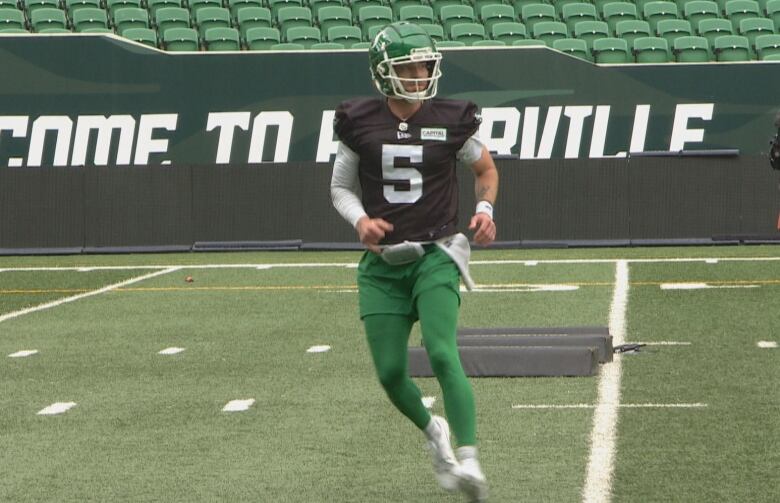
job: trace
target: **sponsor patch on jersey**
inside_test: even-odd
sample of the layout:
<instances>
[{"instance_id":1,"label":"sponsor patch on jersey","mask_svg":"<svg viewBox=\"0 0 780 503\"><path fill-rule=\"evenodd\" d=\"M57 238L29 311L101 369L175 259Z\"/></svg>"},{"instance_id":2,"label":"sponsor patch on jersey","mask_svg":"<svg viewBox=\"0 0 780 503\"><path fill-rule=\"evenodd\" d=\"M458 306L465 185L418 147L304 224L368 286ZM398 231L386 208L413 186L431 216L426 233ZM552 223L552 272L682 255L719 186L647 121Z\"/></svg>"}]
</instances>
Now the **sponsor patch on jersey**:
<instances>
[{"instance_id":1,"label":"sponsor patch on jersey","mask_svg":"<svg viewBox=\"0 0 780 503\"><path fill-rule=\"evenodd\" d=\"M421 140L446 141L447 139L447 132L446 128L421 128Z\"/></svg>"},{"instance_id":2,"label":"sponsor patch on jersey","mask_svg":"<svg viewBox=\"0 0 780 503\"><path fill-rule=\"evenodd\" d=\"M406 139L412 138L412 134L406 132L398 131L397 132L397 140Z\"/></svg>"}]
</instances>

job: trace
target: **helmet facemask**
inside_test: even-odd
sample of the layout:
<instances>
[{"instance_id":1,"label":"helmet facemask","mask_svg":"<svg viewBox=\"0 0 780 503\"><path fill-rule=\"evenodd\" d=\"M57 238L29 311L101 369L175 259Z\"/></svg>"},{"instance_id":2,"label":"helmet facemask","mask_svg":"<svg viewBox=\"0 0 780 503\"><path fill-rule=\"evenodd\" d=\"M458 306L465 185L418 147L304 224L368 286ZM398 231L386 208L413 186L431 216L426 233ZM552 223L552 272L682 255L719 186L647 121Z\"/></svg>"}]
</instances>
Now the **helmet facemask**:
<instances>
[{"instance_id":1,"label":"helmet facemask","mask_svg":"<svg viewBox=\"0 0 780 503\"><path fill-rule=\"evenodd\" d=\"M410 101L419 101L429 99L436 96L439 79L441 75L440 65L441 59L441 53L430 47L413 48L408 55L390 58L385 54L385 58L376 67L377 77L375 83L379 91L386 96L398 98ZM428 70L428 76L424 78L404 78L399 76L396 70L396 66L412 63L425 62ZM423 84L414 87L422 89L418 91L408 91L403 83ZM384 86L380 85L379 79L390 85Z\"/></svg>"}]
</instances>

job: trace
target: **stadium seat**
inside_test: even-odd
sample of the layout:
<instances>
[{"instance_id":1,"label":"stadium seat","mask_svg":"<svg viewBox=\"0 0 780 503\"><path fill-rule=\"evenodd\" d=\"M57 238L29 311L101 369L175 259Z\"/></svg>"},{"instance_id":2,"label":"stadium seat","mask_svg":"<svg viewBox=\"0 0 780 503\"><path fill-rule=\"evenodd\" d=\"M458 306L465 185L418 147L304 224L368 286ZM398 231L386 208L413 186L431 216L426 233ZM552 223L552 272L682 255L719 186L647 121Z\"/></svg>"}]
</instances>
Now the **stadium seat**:
<instances>
[{"instance_id":1,"label":"stadium seat","mask_svg":"<svg viewBox=\"0 0 780 503\"><path fill-rule=\"evenodd\" d=\"M684 16L695 28L698 24L700 20L707 19L716 19L720 17L717 3L709 0L692 0L684 4Z\"/></svg>"},{"instance_id":2,"label":"stadium seat","mask_svg":"<svg viewBox=\"0 0 780 503\"><path fill-rule=\"evenodd\" d=\"M17 0L0 0L0 9L9 9L18 10L19 6ZM95 0L85 0L88 1L97 1Z\"/></svg>"},{"instance_id":3,"label":"stadium seat","mask_svg":"<svg viewBox=\"0 0 780 503\"><path fill-rule=\"evenodd\" d=\"M313 44L322 42L321 32L319 28L311 26L297 26L289 28L287 31L285 37L286 41L301 44L306 48L310 48Z\"/></svg>"},{"instance_id":4,"label":"stadium seat","mask_svg":"<svg viewBox=\"0 0 780 503\"><path fill-rule=\"evenodd\" d=\"M6 8L0 9L0 29L5 30L14 30L14 29L27 31L27 27L24 13L18 10Z\"/></svg>"},{"instance_id":5,"label":"stadium seat","mask_svg":"<svg viewBox=\"0 0 780 503\"><path fill-rule=\"evenodd\" d=\"M371 42L366 41L362 41L360 42L355 42L351 43L348 47L350 49L359 49L361 50L370 48L371 44ZM334 44L343 45L343 44L334 43Z\"/></svg>"},{"instance_id":6,"label":"stadium seat","mask_svg":"<svg viewBox=\"0 0 780 503\"><path fill-rule=\"evenodd\" d=\"M599 19L595 5L588 3L570 3L562 7L561 14L561 19L567 26L569 33L574 33L574 28L577 23L583 21L598 21Z\"/></svg>"},{"instance_id":7,"label":"stadium seat","mask_svg":"<svg viewBox=\"0 0 780 503\"><path fill-rule=\"evenodd\" d=\"M237 20L240 33L243 39L246 40L246 33L248 29L259 27L263 27L268 28L272 27L272 19L270 9L262 7L244 7L238 11Z\"/></svg>"},{"instance_id":8,"label":"stadium seat","mask_svg":"<svg viewBox=\"0 0 780 503\"><path fill-rule=\"evenodd\" d=\"M456 5L467 4L467 1L463 0L429 0L430 5L433 7L435 17L438 19L440 16L440 12L442 8L447 6Z\"/></svg>"},{"instance_id":9,"label":"stadium seat","mask_svg":"<svg viewBox=\"0 0 780 503\"><path fill-rule=\"evenodd\" d=\"M510 7L514 11L511 4L505 2L502 0L472 0L471 3L476 13L481 13L483 8L487 6L499 5L504 5Z\"/></svg>"},{"instance_id":10,"label":"stadium seat","mask_svg":"<svg viewBox=\"0 0 780 503\"><path fill-rule=\"evenodd\" d=\"M383 27L392 22L393 18L392 10L391 7L370 5L369 6L361 7L358 13L358 21L362 30L362 36L368 38L368 30L373 26Z\"/></svg>"},{"instance_id":11,"label":"stadium seat","mask_svg":"<svg viewBox=\"0 0 780 503\"><path fill-rule=\"evenodd\" d=\"M764 60L769 56L777 55L780 54L780 34L771 34L769 35L761 35L755 38L755 42L756 52L759 59Z\"/></svg>"},{"instance_id":12,"label":"stadium seat","mask_svg":"<svg viewBox=\"0 0 780 503\"><path fill-rule=\"evenodd\" d=\"M115 14L117 10L124 8L142 8L141 0L105 0L106 9L108 12L110 19L114 19Z\"/></svg>"},{"instance_id":13,"label":"stadium seat","mask_svg":"<svg viewBox=\"0 0 780 503\"><path fill-rule=\"evenodd\" d=\"M128 39L132 40L151 47L157 48L157 36L155 30L148 28L128 28L123 31L123 36Z\"/></svg>"},{"instance_id":14,"label":"stadium seat","mask_svg":"<svg viewBox=\"0 0 780 503\"><path fill-rule=\"evenodd\" d=\"M419 24L433 24L436 22L434 15L433 8L427 5L406 5L401 8L397 18L401 21L407 21Z\"/></svg>"},{"instance_id":15,"label":"stadium seat","mask_svg":"<svg viewBox=\"0 0 780 503\"><path fill-rule=\"evenodd\" d=\"M611 38L602 38L594 41L593 46L593 52L595 63L628 63L633 61L629 54L627 42L623 39ZM606 8L609 4L605 5Z\"/></svg>"},{"instance_id":16,"label":"stadium seat","mask_svg":"<svg viewBox=\"0 0 780 503\"><path fill-rule=\"evenodd\" d=\"M479 17L482 23L485 26L487 34L492 32L492 27L496 24L506 22L515 22L515 16L514 9L509 5L490 4L482 6Z\"/></svg>"},{"instance_id":17,"label":"stadium seat","mask_svg":"<svg viewBox=\"0 0 780 503\"><path fill-rule=\"evenodd\" d=\"M561 39L568 38L568 33L566 25L562 22L554 21L548 22L540 22L535 24L533 28L533 38L544 42L548 47L552 47L553 41Z\"/></svg>"},{"instance_id":18,"label":"stadium seat","mask_svg":"<svg viewBox=\"0 0 780 503\"><path fill-rule=\"evenodd\" d=\"M65 0L64 4L68 13L71 13L82 8L101 8L100 0ZM0 0L0 8L2 8L13 4L15 9L16 0ZM2 3L7 1L7 4Z\"/></svg>"},{"instance_id":19,"label":"stadium seat","mask_svg":"<svg viewBox=\"0 0 780 503\"><path fill-rule=\"evenodd\" d=\"M206 31L212 28L230 28L232 23L229 9L218 7L203 7L197 11L195 19L199 34L205 40Z\"/></svg>"},{"instance_id":20,"label":"stadium seat","mask_svg":"<svg viewBox=\"0 0 780 503\"><path fill-rule=\"evenodd\" d=\"M753 18L763 16L760 12L758 3L752 0L728 0L725 5L725 12L726 16L731 22L735 32L738 30L740 21L744 19Z\"/></svg>"},{"instance_id":21,"label":"stadium seat","mask_svg":"<svg viewBox=\"0 0 780 503\"><path fill-rule=\"evenodd\" d=\"M106 10L95 8L82 8L72 14L72 21L75 32L83 32L88 29L95 28L108 28L108 18Z\"/></svg>"},{"instance_id":22,"label":"stadium seat","mask_svg":"<svg viewBox=\"0 0 780 503\"><path fill-rule=\"evenodd\" d=\"M317 23L322 33L326 33L331 27L340 26L352 26L352 18L351 11L348 7L333 5L325 5L319 9L317 16L316 14Z\"/></svg>"},{"instance_id":23,"label":"stadium seat","mask_svg":"<svg viewBox=\"0 0 780 503\"><path fill-rule=\"evenodd\" d=\"M633 51L636 63L665 63L671 60L670 56L669 45L666 39L659 37L641 37L634 40Z\"/></svg>"},{"instance_id":24,"label":"stadium seat","mask_svg":"<svg viewBox=\"0 0 780 503\"><path fill-rule=\"evenodd\" d=\"M221 27L215 27L206 29L204 40L207 51L237 51L241 49L240 44L240 36L238 30L233 28Z\"/></svg>"},{"instance_id":25,"label":"stadium seat","mask_svg":"<svg viewBox=\"0 0 780 503\"><path fill-rule=\"evenodd\" d=\"M260 8L264 6L261 0L228 0L227 5L233 19L237 20L239 10L249 7L254 8Z\"/></svg>"},{"instance_id":26,"label":"stadium seat","mask_svg":"<svg viewBox=\"0 0 780 503\"><path fill-rule=\"evenodd\" d=\"M710 48L714 50L714 40L720 36L733 34L733 29L729 20L725 19L706 19L699 22L698 29L698 34L707 39Z\"/></svg>"},{"instance_id":27,"label":"stadium seat","mask_svg":"<svg viewBox=\"0 0 780 503\"><path fill-rule=\"evenodd\" d=\"M36 10L44 8L47 9L59 9L59 0L22 0L22 4L29 17Z\"/></svg>"},{"instance_id":28,"label":"stadium seat","mask_svg":"<svg viewBox=\"0 0 780 503\"><path fill-rule=\"evenodd\" d=\"M515 19L521 19L522 8L527 5L534 4L545 3L544 0L507 0L506 3L511 4L515 12Z\"/></svg>"},{"instance_id":29,"label":"stadium seat","mask_svg":"<svg viewBox=\"0 0 780 503\"><path fill-rule=\"evenodd\" d=\"M562 14L562 9L567 5L575 3L580 3L584 0L548 0L555 8L559 16Z\"/></svg>"},{"instance_id":30,"label":"stadium seat","mask_svg":"<svg viewBox=\"0 0 780 503\"><path fill-rule=\"evenodd\" d=\"M609 27L607 23L603 21L586 20L578 22L574 27L574 37L582 40L586 42L589 51L592 49L592 43L594 39L610 37Z\"/></svg>"},{"instance_id":31,"label":"stadium seat","mask_svg":"<svg viewBox=\"0 0 780 503\"><path fill-rule=\"evenodd\" d=\"M89 27L84 29L82 33L94 34L98 34L103 33L112 34L114 33L112 29L103 27Z\"/></svg>"},{"instance_id":32,"label":"stadium seat","mask_svg":"<svg viewBox=\"0 0 780 503\"><path fill-rule=\"evenodd\" d=\"M616 25L615 33L617 37L626 40L629 47L633 47L633 42L636 38L653 36L652 34L649 23L643 20L627 20L623 21L619 21Z\"/></svg>"},{"instance_id":33,"label":"stadium seat","mask_svg":"<svg viewBox=\"0 0 780 503\"><path fill-rule=\"evenodd\" d=\"M724 35L719 37L715 38L713 51L718 61L734 62L735 61L748 61L752 58L748 38L737 35Z\"/></svg>"},{"instance_id":34,"label":"stadium seat","mask_svg":"<svg viewBox=\"0 0 780 503\"><path fill-rule=\"evenodd\" d=\"M649 23L653 32L657 32L657 25L659 21L669 19L679 19L677 6L675 3L667 1L654 1L646 4L645 3L643 15L644 19Z\"/></svg>"},{"instance_id":35,"label":"stadium seat","mask_svg":"<svg viewBox=\"0 0 780 503\"><path fill-rule=\"evenodd\" d=\"M473 47L504 47L507 45L503 41L497 40L486 39L474 41L471 45Z\"/></svg>"},{"instance_id":36,"label":"stadium seat","mask_svg":"<svg viewBox=\"0 0 780 503\"><path fill-rule=\"evenodd\" d=\"M267 0L267 5L271 11L273 19L277 19L278 13L281 8L290 7L303 7L303 0Z\"/></svg>"},{"instance_id":37,"label":"stadium seat","mask_svg":"<svg viewBox=\"0 0 780 503\"><path fill-rule=\"evenodd\" d=\"M463 42L467 45L471 45L476 41L485 39L485 30L483 25L479 23L460 23L452 26L450 33L450 39L453 40Z\"/></svg>"},{"instance_id":38,"label":"stadium seat","mask_svg":"<svg viewBox=\"0 0 780 503\"><path fill-rule=\"evenodd\" d=\"M442 8L440 12L440 20L445 32L450 34L452 26L463 23L475 23L476 21L474 12L472 7L467 5L449 5Z\"/></svg>"},{"instance_id":39,"label":"stadium seat","mask_svg":"<svg viewBox=\"0 0 780 503\"><path fill-rule=\"evenodd\" d=\"M437 48L445 48L462 47L466 47L467 45L465 42L449 40L444 40L438 43L437 44Z\"/></svg>"},{"instance_id":40,"label":"stadium seat","mask_svg":"<svg viewBox=\"0 0 780 503\"><path fill-rule=\"evenodd\" d=\"M329 29L326 35L326 40L332 42L336 42L348 45L353 43L362 41L362 32L360 28L356 26L337 26Z\"/></svg>"},{"instance_id":41,"label":"stadium seat","mask_svg":"<svg viewBox=\"0 0 780 503\"><path fill-rule=\"evenodd\" d=\"M527 39L527 29L522 23L512 22L507 22L503 23L498 23L492 26L491 33L491 37L495 40L501 40L508 44L512 44L517 41Z\"/></svg>"},{"instance_id":42,"label":"stadium seat","mask_svg":"<svg viewBox=\"0 0 780 503\"><path fill-rule=\"evenodd\" d=\"M124 30L131 28L148 28L149 24L148 11L140 8L128 7L117 9L114 14L114 26L117 34L124 36Z\"/></svg>"},{"instance_id":43,"label":"stadium seat","mask_svg":"<svg viewBox=\"0 0 780 503\"><path fill-rule=\"evenodd\" d=\"M282 43L273 45L270 49L274 51L298 51L305 50L305 47L303 45L296 43L292 43L286 42L288 43Z\"/></svg>"},{"instance_id":44,"label":"stadium seat","mask_svg":"<svg viewBox=\"0 0 780 503\"><path fill-rule=\"evenodd\" d=\"M706 62L710 61L710 52L707 40L703 37L697 36L685 36L674 39L673 51L677 62Z\"/></svg>"},{"instance_id":45,"label":"stadium seat","mask_svg":"<svg viewBox=\"0 0 780 503\"><path fill-rule=\"evenodd\" d=\"M187 9L179 7L164 7L157 10L155 18L155 23L157 27L158 34L162 35L167 30L171 28L191 28L191 22L189 12Z\"/></svg>"},{"instance_id":46,"label":"stadium seat","mask_svg":"<svg viewBox=\"0 0 780 503\"><path fill-rule=\"evenodd\" d=\"M277 24L282 34L283 38L286 37L287 30L293 27L304 27L313 25L313 19L311 10L307 7L290 6L279 8L277 15Z\"/></svg>"},{"instance_id":47,"label":"stadium seat","mask_svg":"<svg viewBox=\"0 0 780 503\"><path fill-rule=\"evenodd\" d=\"M438 24L430 24L424 23L419 25L422 29L423 28L434 41L438 43L440 41L444 40L444 32L442 27Z\"/></svg>"},{"instance_id":48,"label":"stadium seat","mask_svg":"<svg viewBox=\"0 0 780 503\"><path fill-rule=\"evenodd\" d=\"M401 11L406 7L418 7L422 6L429 7L431 6L426 1L422 0L390 0L388 3L392 10L394 19L401 20ZM431 16L433 19L433 10L431 7Z\"/></svg>"},{"instance_id":49,"label":"stadium seat","mask_svg":"<svg viewBox=\"0 0 780 503\"><path fill-rule=\"evenodd\" d=\"M766 56L761 59L764 61L780 61L780 54L767 54Z\"/></svg>"},{"instance_id":50,"label":"stadium seat","mask_svg":"<svg viewBox=\"0 0 780 503\"><path fill-rule=\"evenodd\" d=\"M775 28L776 32L780 33L780 0L769 0L766 5L766 11L767 17L773 21Z\"/></svg>"},{"instance_id":51,"label":"stadium seat","mask_svg":"<svg viewBox=\"0 0 780 503\"><path fill-rule=\"evenodd\" d=\"M163 47L168 51L199 51L198 33L192 28L172 27L164 31L162 35L163 43Z\"/></svg>"},{"instance_id":52,"label":"stadium seat","mask_svg":"<svg viewBox=\"0 0 780 503\"><path fill-rule=\"evenodd\" d=\"M312 11L314 19L318 19L320 9L327 7L348 7L347 2L340 0L309 0L309 5Z\"/></svg>"},{"instance_id":53,"label":"stadium seat","mask_svg":"<svg viewBox=\"0 0 780 503\"><path fill-rule=\"evenodd\" d=\"M33 31L38 32L44 32L48 29L55 28L65 29L67 22L65 12L58 9L50 8L40 8L34 10L30 15L30 23Z\"/></svg>"},{"instance_id":54,"label":"stadium seat","mask_svg":"<svg viewBox=\"0 0 780 503\"><path fill-rule=\"evenodd\" d=\"M363 37L367 41L373 41L376 36L384 27L385 26L378 25L374 25L376 26L371 26L368 31L367 36Z\"/></svg>"},{"instance_id":55,"label":"stadium seat","mask_svg":"<svg viewBox=\"0 0 780 503\"><path fill-rule=\"evenodd\" d=\"M637 9L635 4L626 2L614 2L605 4L603 7L602 19L608 23L609 28L612 33L615 33L616 24L621 21L638 19Z\"/></svg>"},{"instance_id":56,"label":"stadium seat","mask_svg":"<svg viewBox=\"0 0 780 503\"><path fill-rule=\"evenodd\" d=\"M273 46L280 43L281 39L281 34L277 28L269 27L251 27L246 30L244 38L248 49L253 50L268 50Z\"/></svg>"},{"instance_id":57,"label":"stadium seat","mask_svg":"<svg viewBox=\"0 0 780 503\"><path fill-rule=\"evenodd\" d=\"M317 50L339 50L346 49L346 46L343 44L332 42L319 42L311 45L308 49Z\"/></svg>"},{"instance_id":58,"label":"stadium seat","mask_svg":"<svg viewBox=\"0 0 780 503\"><path fill-rule=\"evenodd\" d=\"M540 22L552 22L557 20L555 9L553 6L548 4L534 3L535 4L523 5L520 18L529 32L533 32L533 27Z\"/></svg>"},{"instance_id":59,"label":"stadium seat","mask_svg":"<svg viewBox=\"0 0 780 503\"><path fill-rule=\"evenodd\" d=\"M154 22L156 22L157 13L160 9L168 7L172 7L181 8L183 0L147 0L147 8L150 15L150 19Z\"/></svg>"},{"instance_id":60,"label":"stadium seat","mask_svg":"<svg viewBox=\"0 0 780 503\"><path fill-rule=\"evenodd\" d=\"M674 47L674 40L682 36L689 36L693 35L693 30L689 21L682 19L666 19L658 22L656 29L657 36L666 40L669 48Z\"/></svg>"},{"instance_id":61,"label":"stadium seat","mask_svg":"<svg viewBox=\"0 0 780 503\"><path fill-rule=\"evenodd\" d=\"M591 61L590 51L585 41L580 39L567 38L567 39L554 40L552 48L570 55L587 61Z\"/></svg>"},{"instance_id":62,"label":"stadium seat","mask_svg":"<svg viewBox=\"0 0 780 503\"><path fill-rule=\"evenodd\" d=\"M775 33L772 20L765 18L748 18L740 21L738 33L748 39L751 50L756 55L755 39L759 36Z\"/></svg>"},{"instance_id":63,"label":"stadium seat","mask_svg":"<svg viewBox=\"0 0 780 503\"><path fill-rule=\"evenodd\" d=\"M384 6L384 0L349 0L349 4L352 11L353 19L358 20L359 18L359 12L363 7L370 6Z\"/></svg>"}]
</instances>

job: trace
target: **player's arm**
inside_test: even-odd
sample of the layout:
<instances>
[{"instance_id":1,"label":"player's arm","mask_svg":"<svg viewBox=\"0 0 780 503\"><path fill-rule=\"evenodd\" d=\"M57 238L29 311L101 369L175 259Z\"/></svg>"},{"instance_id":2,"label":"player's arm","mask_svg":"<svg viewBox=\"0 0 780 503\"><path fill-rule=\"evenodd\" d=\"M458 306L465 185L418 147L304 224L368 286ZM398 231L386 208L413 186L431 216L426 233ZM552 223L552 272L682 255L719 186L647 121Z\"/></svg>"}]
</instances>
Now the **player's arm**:
<instances>
[{"instance_id":1,"label":"player's arm","mask_svg":"<svg viewBox=\"0 0 780 503\"><path fill-rule=\"evenodd\" d=\"M477 202L475 213L470 222L469 229L475 231L474 241L481 245L491 244L496 238L496 228L493 219L493 210L498 190L498 173L492 157L489 152L476 135L473 135L464 145L458 153L458 160L470 165L475 177L475 197Z\"/></svg>"},{"instance_id":2,"label":"player's arm","mask_svg":"<svg viewBox=\"0 0 780 503\"><path fill-rule=\"evenodd\" d=\"M341 216L356 229L361 243L365 244L370 250L377 253L380 251L377 245L387 232L392 231L392 225L382 219L372 219L367 215L360 198L360 186L358 177L359 157L356 153L343 144L339 143L333 170L330 188L332 203Z\"/></svg>"}]
</instances>

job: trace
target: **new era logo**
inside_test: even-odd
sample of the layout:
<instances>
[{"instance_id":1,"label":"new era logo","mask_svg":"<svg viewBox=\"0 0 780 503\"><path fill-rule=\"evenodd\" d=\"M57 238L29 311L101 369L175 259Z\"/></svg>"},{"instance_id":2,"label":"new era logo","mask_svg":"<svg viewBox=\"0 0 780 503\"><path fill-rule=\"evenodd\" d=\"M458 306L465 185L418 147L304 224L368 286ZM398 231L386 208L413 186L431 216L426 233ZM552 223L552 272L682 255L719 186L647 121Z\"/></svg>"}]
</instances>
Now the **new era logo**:
<instances>
[{"instance_id":1,"label":"new era logo","mask_svg":"<svg viewBox=\"0 0 780 503\"><path fill-rule=\"evenodd\" d=\"M412 138L412 135L409 133L398 131L397 134L397 139L401 140L402 139L407 139Z\"/></svg>"}]
</instances>

